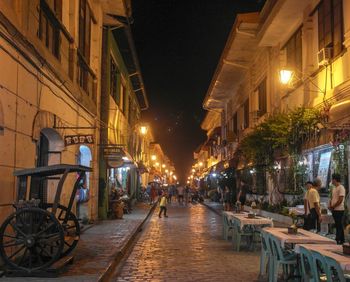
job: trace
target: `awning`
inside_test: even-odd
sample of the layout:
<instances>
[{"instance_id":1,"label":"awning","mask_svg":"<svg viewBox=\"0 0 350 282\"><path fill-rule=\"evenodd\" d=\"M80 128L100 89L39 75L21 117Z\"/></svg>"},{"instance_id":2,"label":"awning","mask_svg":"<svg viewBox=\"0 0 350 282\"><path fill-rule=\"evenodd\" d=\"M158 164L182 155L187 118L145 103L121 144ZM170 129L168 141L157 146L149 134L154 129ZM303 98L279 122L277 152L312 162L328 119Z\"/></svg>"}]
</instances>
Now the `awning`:
<instances>
[{"instance_id":1,"label":"awning","mask_svg":"<svg viewBox=\"0 0 350 282\"><path fill-rule=\"evenodd\" d=\"M333 105L330 109L329 114L329 119L328 124L329 122L329 127L334 128L339 127L343 128L345 127L350 128L350 101L349 99L337 103Z\"/></svg>"}]
</instances>

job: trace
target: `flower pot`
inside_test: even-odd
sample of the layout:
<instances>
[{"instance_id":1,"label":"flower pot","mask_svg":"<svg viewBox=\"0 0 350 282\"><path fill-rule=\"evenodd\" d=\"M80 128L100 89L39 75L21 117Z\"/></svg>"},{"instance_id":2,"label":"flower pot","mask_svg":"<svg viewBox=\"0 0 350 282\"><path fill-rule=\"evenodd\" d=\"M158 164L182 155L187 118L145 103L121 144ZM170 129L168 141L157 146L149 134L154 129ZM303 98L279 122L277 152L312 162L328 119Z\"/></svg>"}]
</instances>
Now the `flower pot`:
<instances>
[{"instance_id":1,"label":"flower pot","mask_svg":"<svg viewBox=\"0 0 350 282\"><path fill-rule=\"evenodd\" d=\"M349 243L344 243L343 246L343 253L347 255L350 255L350 247Z\"/></svg>"},{"instance_id":2,"label":"flower pot","mask_svg":"<svg viewBox=\"0 0 350 282\"><path fill-rule=\"evenodd\" d=\"M288 228L288 233L291 234L297 234L298 232L298 228L294 225L290 226Z\"/></svg>"}]
</instances>

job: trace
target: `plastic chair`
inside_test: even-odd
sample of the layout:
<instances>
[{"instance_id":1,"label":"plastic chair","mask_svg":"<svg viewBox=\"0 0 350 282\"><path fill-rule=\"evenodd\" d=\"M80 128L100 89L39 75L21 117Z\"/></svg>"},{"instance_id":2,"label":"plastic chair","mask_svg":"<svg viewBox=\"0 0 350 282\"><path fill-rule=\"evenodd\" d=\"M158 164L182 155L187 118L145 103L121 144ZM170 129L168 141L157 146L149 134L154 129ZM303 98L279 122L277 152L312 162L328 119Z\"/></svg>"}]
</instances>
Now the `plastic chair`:
<instances>
[{"instance_id":1,"label":"plastic chair","mask_svg":"<svg viewBox=\"0 0 350 282\"><path fill-rule=\"evenodd\" d=\"M283 251L283 250L280 244L279 240L272 236L270 236L269 239L272 248L274 264L273 269L273 275L272 280L273 282L277 282L278 278L278 273L281 265L283 268L284 279L286 280L290 273L293 273L296 268L297 270L297 261L296 254ZM288 267L290 268L290 272L289 274Z\"/></svg>"},{"instance_id":2,"label":"plastic chair","mask_svg":"<svg viewBox=\"0 0 350 282\"><path fill-rule=\"evenodd\" d=\"M252 242L253 232L253 230L248 231L248 232L244 230L244 228L241 229L238 223L239 222L234 221L234 235L232 238L233 247L235 242L236 244L236 251L239 252L240 250L241 241L242 237L248 238L247 239L251 242Z\"/></svg>"},{"instance_id":3,"label":"plastic chair","mask_svg":"<svg viewBox=\"0 0 350 282\"><path fill-rule=\"evenodd\" d=\"M224 213L223 215L223 236L225 240L227 240L229 236L229 232L231 231L231 235L233 238L233 228L234 228L233 224Z\"/></svg>"},{"instance_id":4,"label":"plastic chair","mask_svg":"<svg viewBox=\"0 0 350 282\"><path fill-rule=\"evenodd\" d=\"M329 276L327 276L327 281L334 281L345 282L348 280L350 280L350 275L348 274L344 274L344 273L339 264L336 260L330 257L325 257L326 262Z\"/></svg>"},{"instance_id":5,"label":"plastic chair","mask_svg":"<svg viewBox=\"0 0 350 282\"><path fill-rule=\"evenodd\" d=\"M269 235L270 234L263 232L260 233L261 239L261 247L260 266L260 275L262 276L266 274L267 271L268 273L268 277L272 277L270 276L273 275L273 270L271 270L273 265L271 247L270 249L269 237L268 239Z\"/></svg>"},{"instance_id":6,"label":"plastic chair","mask_svg":"<svg viewBox=\"0 0 350 282\"><path fill-rule=\"evenodd\" d=\"M317 275L313 266L313 260L312 253L308 250L303 247L300 247L300 257L301 271L302 281L307 282L315 282L315 281L314 277Z\"/></svg>"},{"instance_id":7,"label":"plastic chair","mask_svg":"<svg viewBox=\"0 0 350 282\"><path fill-rule=\"evenodd\" d=\"M332 280L330 279L329 281L328 277L331 277L330 271L328 269L326 260L324 256L318 252L316 251L311 251L312 256L313 260L313 264L312 266L314 274L314 281L316 282L327 281L331 282Z\"/></svg>"}]
</instances>

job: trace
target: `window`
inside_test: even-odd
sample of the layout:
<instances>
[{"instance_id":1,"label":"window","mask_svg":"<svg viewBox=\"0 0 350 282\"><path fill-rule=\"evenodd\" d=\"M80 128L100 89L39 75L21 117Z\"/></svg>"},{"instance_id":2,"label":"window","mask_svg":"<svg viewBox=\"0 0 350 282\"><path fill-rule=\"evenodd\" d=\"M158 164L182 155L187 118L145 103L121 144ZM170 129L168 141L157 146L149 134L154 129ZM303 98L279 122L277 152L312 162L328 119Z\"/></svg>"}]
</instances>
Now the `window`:
<instances>
[{"instance_id":1,"label":"window","mask_svg":"<svg viewBox=\"0 0 350 282\"><path fill-rule=\"evenodd\" d=\"M115 102L119 105L120 105L120 90L118 86L118 83L120 79L120 73L116 63L112 56L111 58L110 63L110 94L113 98Z\"/></svg>"},{"instance_id":2,"label":"window","mask_svg":"<svg viewBox=\"0 0 350 282\"><path fill-rule=\"evenodd\" d=\"M301 28L299 28L295 34L291 37L284 47L286 52L287 66L294 70L295 70L300 73L302 72L302 43L301 32ZM298 75L294 77L301 77L299 76Z\"/></svg>"},{"instance_id":3,"label":"window","mask_svg":"<svg viewBox=\"0 0 350 282\"><path fill-rule=\"evenodd\" d=\"M96 76L93 71L90 67L90 52L91 30L91 22L93 19L91 11L89 6L87 0L80 0L79 15L79 38L77 54L78 54L77 67L77 81L79 85L94 102L96 102L96 93L95 84Z\"/></svg>"},{"instance_id":4,"label":"window","mask_svg":"<svg viewBox=\"0 0 350 282\"><path fill-rule=\"evenodd\" d=\"M257 91L258 89L258 104L259 116L261 116L267 113L267 101L266 84L266 78L262 80L262 81L259 85Z\"/></svg>"},{"instance_id":5,"label":"window","mask_svg":"<svg viewBox=\"0 0 350 282\"><path fill-rule=\"evenodd\" d=\"M90 51L91 29L91 13L90 8L87 2L87 0L80 0L79 19L79 45L78 47L81 54L84 58L89 65L90 61Z\"/></svg>"},{"instance_id":6,"label":"window","mask_svg":"<svg viewBox=\"0 0 350 282\"><path fill-rule=\"evenodd\" d=\"M60 35L61 25L59 21L62 15L62 0L52 0L50 1L40 0L39 21L39 27L38 36L45 45L56 58L60 59Z\"/></svg>"},{"instance_id":7,"label":"window","mask_svg":"<svg viewBox=\"0 0 350 282\"><path fill-rule=\"evenodd\" d=\"M249 98L245 101L244 106L244 128L248 128L249 126Z\"/></svg>"},{"instance_id":8,"label":"window","mask_svg":"<svg viewBox=\"0 0 350 282\"><path fill-rule=\"evenodd\" d=\"M233 116L233 131L236 136L238 132L238 118L237 111Z\"/></svg>"},{"instance_id":9,"label":"window","mask_svg":"<svg viewBox=\"0 0 350 282\"><path fill-rule=\"evenodd\" d=\"M339 55L343 49L343 17L342 0L323 0L320 4L318 8L318 29L319 49L321 50L322 48L331 47L333 48L333 57Z\"/></svg>"},{"instance_id":10,"label":"window","mask_svg":"<svg viewBox=\"0 0 350 282\"><path fill-rule=\"evenodd\" d=\"M126 107L126 88L122 80L121 79L120 88L120 104L119 104L121 111L125 113Z\"/></svg>"}]
</instances>

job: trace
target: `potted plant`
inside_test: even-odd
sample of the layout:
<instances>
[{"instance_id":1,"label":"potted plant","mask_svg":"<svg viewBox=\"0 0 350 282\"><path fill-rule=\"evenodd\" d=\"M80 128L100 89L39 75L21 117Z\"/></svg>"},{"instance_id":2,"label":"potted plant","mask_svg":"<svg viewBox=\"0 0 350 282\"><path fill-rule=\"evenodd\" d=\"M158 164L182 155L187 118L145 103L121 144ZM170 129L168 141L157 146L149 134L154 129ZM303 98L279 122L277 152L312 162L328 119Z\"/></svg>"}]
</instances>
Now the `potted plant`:
<instances>
[{"instance_id":1,"label":"potted plant","mask_svg":"<svg viewBox=\"0 0 350 282\"><path fill-rule=\"evenodd\" d=\"M297 216L294 210L291 210L289 213L289 215L292 219L292 225L288 227L288 233L291 234L297 234L298 230L298 229L296 225L297 220Z\"/></svg>"}]
</instances>

